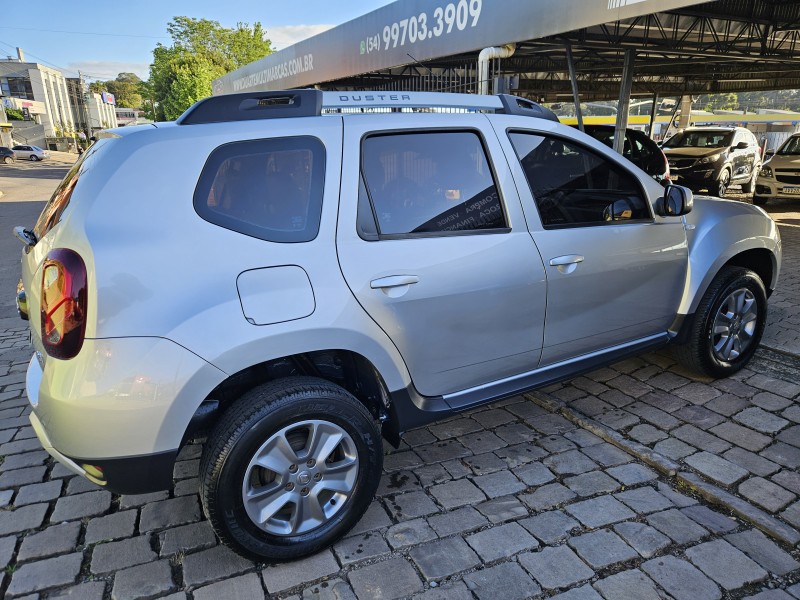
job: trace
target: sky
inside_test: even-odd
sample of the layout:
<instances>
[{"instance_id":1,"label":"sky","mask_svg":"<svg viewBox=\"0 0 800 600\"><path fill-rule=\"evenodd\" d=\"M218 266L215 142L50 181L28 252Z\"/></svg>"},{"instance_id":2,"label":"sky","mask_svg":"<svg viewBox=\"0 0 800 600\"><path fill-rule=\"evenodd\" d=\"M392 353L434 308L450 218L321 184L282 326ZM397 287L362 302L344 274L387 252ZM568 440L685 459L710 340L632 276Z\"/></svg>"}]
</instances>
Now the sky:
<instances>
[{"instance_id":1,"label":"sky","mask_svg":"<svg viewBox=\"0 0 800 600\"><path fill-rule=\"evenodd\" d=\"M171 44L165 27L175 15L216 20L226 27L234 27L237 22L249 23L260 22L277 50L388 4L392 0L284 0L237 0L233 2L201 0L141 0L115 3L80 0L41 0L37 3L3 2L0 11L0 57L16 56L16 47L22 47L27 62L37 62L60 69L69 77L76 77L79 70L89 79L113 79L121 72L132 72L147 80L153 49L158 43Z\"/></svg>"}]
</instances>

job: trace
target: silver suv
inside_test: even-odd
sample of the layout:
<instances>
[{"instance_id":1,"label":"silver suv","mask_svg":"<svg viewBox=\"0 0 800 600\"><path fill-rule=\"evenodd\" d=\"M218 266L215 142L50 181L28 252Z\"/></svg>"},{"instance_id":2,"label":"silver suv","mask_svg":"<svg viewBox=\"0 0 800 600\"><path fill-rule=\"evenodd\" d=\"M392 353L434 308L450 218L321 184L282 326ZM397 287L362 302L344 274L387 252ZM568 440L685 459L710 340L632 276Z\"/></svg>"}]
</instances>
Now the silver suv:
<instances>
[{"instance_id":1,"label":"silver suv","mask_svg":"<svg viewBox=\"0 0 800 600\"><path fill-rule=\"evenodd\" d=\"M517 97L426 93L328 92L307 90L214 96L194 105L178 121L112 130L87 151L60 185L33 229L16 228L23 242L21 306L29 312L34 352L26 377L32 424L44 448L67 468L116 493L141 493L170 488L175 457L186 440L207 434L200 474L203 509L220 537L239 552L263 560L286 560L310 554L336 541L358 521L370 503L382 472L382 437L397 445L402 432L502 398L578 375L630 355L672 343L684 363L715 378L730 375L750 361L763 333L768 298L778 279L782 249L776 225L761 209L745 203L693 198L689 189L662 185L601 143L559 122L547 109Z\"/></svg>"}]
</instances>

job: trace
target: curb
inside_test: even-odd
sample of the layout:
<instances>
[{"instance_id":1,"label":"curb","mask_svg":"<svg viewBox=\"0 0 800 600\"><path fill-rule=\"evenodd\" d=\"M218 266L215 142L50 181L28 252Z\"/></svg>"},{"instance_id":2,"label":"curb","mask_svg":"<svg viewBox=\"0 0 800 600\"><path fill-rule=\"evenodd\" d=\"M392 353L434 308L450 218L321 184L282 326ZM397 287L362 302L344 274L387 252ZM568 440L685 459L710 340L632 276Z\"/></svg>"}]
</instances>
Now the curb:
<instances>
[{"instance_id":1,"label":"curb","mask_svg":"<svg viewBox=\"0 0 800 600\"><path fill-rule=\"evenodd\" d=\"M576 425L587 430L652 467L662 474L693 490L709 502L723 507L739 517L755 526L774 539L793 546L800 544L800 532L744 500L706 481L697 474L681 470L681 465L643 445L630 440L608 427L568 407L562 402L554 400L542 392L530 392L522 395L549 412L559 414Z\"/></svg>"}]
</instances>

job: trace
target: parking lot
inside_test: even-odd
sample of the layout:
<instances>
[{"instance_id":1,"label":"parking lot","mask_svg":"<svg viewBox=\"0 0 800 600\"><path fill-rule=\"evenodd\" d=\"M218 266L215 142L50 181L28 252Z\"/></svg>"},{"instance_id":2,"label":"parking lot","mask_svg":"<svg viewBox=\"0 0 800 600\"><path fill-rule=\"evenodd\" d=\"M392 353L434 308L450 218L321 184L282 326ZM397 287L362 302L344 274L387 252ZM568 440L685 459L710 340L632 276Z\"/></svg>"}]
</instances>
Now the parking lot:
<instances>
[{"instance_id":1,"label":"parking lot","mask_svg":"<svg viewBox=\"0 0 800 600\"><path fill-rule=\"evenodd\" d=\"M757 598L763 600L800 598L800 349L800 203L780 202L766 206L780 226L784 251L782 278L772 299L764 345L748 368L726 380L703 379L678 367L667 350L631 359L534 393L516 397L407 434L399 450L386 449L384 473L376 499L359 525L342 542L308 559L280 565L253 564L221 546L203 517L197 492L201 439L183 449L174 472L174 489L144 496L114 496L54 463L40 447L29 424L24 379L30 352L26 324L14 316L12 296L20 244L7 234L0 244L0 361L0 593L9 598L280 598L557 598L569 600ZM0 171L0 230L8 233L14 224L30 225L41 207L41 201L70 163L66 156L60 163L17 164Z\"/></svg>"}]
</instances>

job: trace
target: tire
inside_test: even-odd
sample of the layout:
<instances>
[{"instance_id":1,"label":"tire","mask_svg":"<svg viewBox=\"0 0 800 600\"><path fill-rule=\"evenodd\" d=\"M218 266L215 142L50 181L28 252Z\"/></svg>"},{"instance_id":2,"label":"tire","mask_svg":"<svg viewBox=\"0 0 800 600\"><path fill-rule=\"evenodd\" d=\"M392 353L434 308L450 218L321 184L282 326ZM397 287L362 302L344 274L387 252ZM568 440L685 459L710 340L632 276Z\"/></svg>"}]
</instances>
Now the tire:
<instances>
[{"instance_id":1,"label":"tire","mask_svg":"<svg viewBox=\"0 0 800 600\"><path fill-rule=\"evenodd\" d=\"M756 181L758 176L758 172L761 170L759 165L758 169L754 169L749 181L742 184L742 189L743 193L750 194L754 193L755 189Z\"/></svg>"},{"instance_id":2,"label":"tire","mask_svg":"<svg viewBox=\"0 0 800 600\"><path fill-rule=\"evenodd\" d=\"M36 156L37 155L32 154L29 156L29 160L32 162L35 162L39 160Z\"/></svg>"},{"instance_id":3,"label":"tire","mask_svg":"<svg viewBox=\"0 0 800 600\"><path fill-rule=\"evenodd\" d=\"M719 272L704 295L691 322L689 337L685 343L674 347L674 356L688 368L715 378L726 377L740 370L750 361L761 340L766 322L767 302L764 284L756 273L745 268L726 266ZM721 331L727 326L727 336Z\"/></svg>"},{"instance_id":4,"label":"tire","mask_svg":"<svg viewBox=\"0 0 800 600\"><path fill-rule=\"evenodd\" d=\"M714 191L719 198L724 198L731 181L731 176L730 172L727 168L722 170L720 176L715 185Z\"/></svg>"},{"instance_id":5,"label":"tire","mask_svg":"<svg viewBox=\"0 0 800 600\"><path fill-rule=\"evenodd\" d=\"M767 204L769 198L765 197L753 196L752 201L753 204L758 206L762 206Z\"/></svg>"},{"instance_id":6,"label":"tire","mask_svg":"<svg viewBox=\"0 0 800 600\"><path fill-rule=\"evenodd\" d=\"M3 160L4 164L9 164L13 162L13 161L12 157L6 156Z\"/></svg>"},{"instance_id":7,"label":"tire","mask_svg":"<svg viewBox=\"0 0 800 600\"><path fill-rule=\"evenodd\" d=\"M379 483L382 468L383 446L378 426L364 405L342 388L322 379L307 377L290 377L265 384L246 393L225 412L209 436L201 463L201 498L205 513L219 537L240 554L259 561L286 561L310 555L334 543L355 525L369 506ZM245 494L261 496L262 500L245 502ZM315 449L311 439L322 440ZM271 513L263 520L265 510Z\"/></svg>"}]
</instances>

